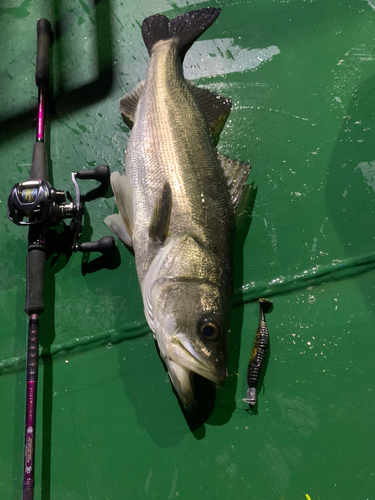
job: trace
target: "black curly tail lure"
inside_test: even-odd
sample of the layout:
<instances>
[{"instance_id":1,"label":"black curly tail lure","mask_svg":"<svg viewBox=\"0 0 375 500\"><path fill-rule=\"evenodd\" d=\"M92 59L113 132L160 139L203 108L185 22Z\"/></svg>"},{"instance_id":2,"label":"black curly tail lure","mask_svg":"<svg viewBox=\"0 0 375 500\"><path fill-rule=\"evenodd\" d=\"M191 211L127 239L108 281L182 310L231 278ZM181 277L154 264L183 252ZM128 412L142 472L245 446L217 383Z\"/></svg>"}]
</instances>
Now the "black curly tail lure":
<instances>
[{"instance_id":1,"label":"black curly tail lure","mask_svg":"<svg viewBox=\"0 0 375 500\"><path fill-rule=\"evenodd\" d=\"M259 382L261 372L266 359L269 345L269 334L265 319L265 314L271 310L272 306L272 302L264 298L259 299L260 313L260 318L259 323L255 337L254 343L249 362L247 374L247 378L248 388L246 397L243 401L247 403L251 409L256 405L257 399L257 386Z\"/></svg>"}]
</instances>

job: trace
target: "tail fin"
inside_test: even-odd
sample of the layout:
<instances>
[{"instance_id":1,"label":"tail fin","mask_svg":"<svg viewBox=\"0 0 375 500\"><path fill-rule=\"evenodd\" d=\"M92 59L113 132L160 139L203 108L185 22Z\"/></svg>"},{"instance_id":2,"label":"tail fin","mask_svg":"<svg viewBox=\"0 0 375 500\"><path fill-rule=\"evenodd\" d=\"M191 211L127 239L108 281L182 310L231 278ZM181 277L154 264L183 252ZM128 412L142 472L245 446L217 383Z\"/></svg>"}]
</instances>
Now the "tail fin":
<instances>
[{"instance_id":1,"label":"tail fin","mask_svg":"<svg viewBox=\"0 0 375 500\"><path fill-rule=\"evenodd\" d=\"M206 29L210 27L217 18L221 12L221 9L213 8L205 8L199 10L188 12L170 20L165 16L157 14L149 17L144 20L142 24L142 35L146 46L150 55L155 43L162 40L166 40L174 38L178 40L178 46L180 55L183 60L186 53L194 42Z\"/></svg>"}]
</instances>

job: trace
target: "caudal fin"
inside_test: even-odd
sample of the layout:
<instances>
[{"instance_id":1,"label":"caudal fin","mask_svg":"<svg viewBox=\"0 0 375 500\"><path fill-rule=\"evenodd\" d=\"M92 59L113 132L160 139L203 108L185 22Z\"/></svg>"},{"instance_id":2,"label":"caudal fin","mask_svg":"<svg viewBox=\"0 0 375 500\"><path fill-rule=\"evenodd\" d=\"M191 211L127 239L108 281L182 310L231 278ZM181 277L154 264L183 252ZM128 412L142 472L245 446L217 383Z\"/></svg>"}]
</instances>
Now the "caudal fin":
<instances>
[{"instance_id":1,"label":"caudal fin","mask_svg":"<svg viewBox=\"0 0 375 500\"><path fill-rule=\"evenodd\" d=\"M150 55L155 43L162 40L168 40L174 38L178 40L178 46L180 55L182 60L188 50L194 42L206 29L210 27L220 14L221 9L213 8L206 8L189 12L170 20L165 16L157 14L149 17L144 20L142 24L142 35L146 46Z\"/></svg>"}]
</instances>

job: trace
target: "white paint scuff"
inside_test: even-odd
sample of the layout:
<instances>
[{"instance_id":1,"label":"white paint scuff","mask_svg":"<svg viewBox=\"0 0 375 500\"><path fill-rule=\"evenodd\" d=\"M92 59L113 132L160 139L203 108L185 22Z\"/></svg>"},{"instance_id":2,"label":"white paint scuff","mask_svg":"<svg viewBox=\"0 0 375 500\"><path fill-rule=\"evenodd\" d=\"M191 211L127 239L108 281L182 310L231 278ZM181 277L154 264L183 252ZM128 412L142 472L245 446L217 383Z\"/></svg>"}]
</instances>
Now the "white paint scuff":
<instances>
[{"instance_id":1,"label":"white paint scuff","mask_svg":"<svg viewBox=\"0 0 375 500\"><path fill-rule=\"evenodd\" d=\"M375 161L370 161L372 162L360 162L355 169L355 172L359 170L361 170L367 184L375 191Z\"/></svg>"},{"instance_id":2,"label":"white paint scuff","mask_svg":"<svg viewBox=\"0 0 375 500\"><path fill-rule=\"evenodd\" d=\"M196 41L187 53L183 63L184 75L187 79L194 80L250 70L254 70L280 53L280 49L276 46L272 45L264 48L248 48L239 46L236 42L234 38L219 38L215 39L202 41ZM138 80L138 82L144 79L149 65L149 57L144 54L144 57L137 57L132 65L133 87ZM130 51L133 57L137 51L139 40L130 47L132 47Z\"/></svg>"},{"instance_id":3,"label":"white paint scuff","mask_svg":"<svg viewBox=\"0 0 375 500\"><path fill-rule=\"evenodd\" d=\"M236 44L234 38L223 38L214 40L196 41L187 54L184 63L185 76L190 79L195 79L217 75L221 75L248 70L253 70L276 55L280 54L280 49L276 46L271 46L264 48L256 48L252 49L246 48L242 48Z\"/></svg>"}]
</instances>

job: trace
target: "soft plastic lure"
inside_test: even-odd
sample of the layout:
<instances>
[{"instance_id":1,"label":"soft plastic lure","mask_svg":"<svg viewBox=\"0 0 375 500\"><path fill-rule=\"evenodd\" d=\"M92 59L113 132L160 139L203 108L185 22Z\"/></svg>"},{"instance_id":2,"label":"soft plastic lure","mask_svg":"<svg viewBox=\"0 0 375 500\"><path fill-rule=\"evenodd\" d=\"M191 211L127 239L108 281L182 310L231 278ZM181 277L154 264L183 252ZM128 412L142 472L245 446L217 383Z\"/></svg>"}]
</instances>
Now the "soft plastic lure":
<instances>
[{"instance_id":1,"label":"soft plastic lure","mask_svg":"<svg viewBox=\"0 0 375 500\"><path fill-rule=\"evenodd\" d=\"M248 386L247 395L244 401L249 404L250 408L254 407L257 401L257 387L262 369L267 355L269 344L269 334L265 319L265 315L272 307L272 302L264 298L259 299L260 313L260 318L258 328L255 337L254 343L249 362L247 374L247 380Z\"/></svg>"}]
</instances>

